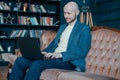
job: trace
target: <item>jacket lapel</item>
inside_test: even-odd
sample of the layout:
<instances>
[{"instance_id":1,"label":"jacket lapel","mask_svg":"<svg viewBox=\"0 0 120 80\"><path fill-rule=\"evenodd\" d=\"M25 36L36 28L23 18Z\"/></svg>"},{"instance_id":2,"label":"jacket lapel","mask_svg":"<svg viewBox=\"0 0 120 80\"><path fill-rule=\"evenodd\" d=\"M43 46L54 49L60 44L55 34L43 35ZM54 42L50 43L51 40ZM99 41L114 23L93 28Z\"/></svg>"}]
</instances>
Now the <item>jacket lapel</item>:
<instances>
[{"instance_id":1,"label":"jacket lapel","mask_svg":"<svg viewBox=\"0 0 120 80\"><path fill-rule=\"evenodd\" d=\"M80 33L83 27L83 25L79 22L77 21L71 33L69 38L68 45L69 47L71 45L73 38L74 40L74 35L78 35L76 34L79 30ZM81 24L81 25L80 26L80 24Z\"/></svg>"}]
</instances>

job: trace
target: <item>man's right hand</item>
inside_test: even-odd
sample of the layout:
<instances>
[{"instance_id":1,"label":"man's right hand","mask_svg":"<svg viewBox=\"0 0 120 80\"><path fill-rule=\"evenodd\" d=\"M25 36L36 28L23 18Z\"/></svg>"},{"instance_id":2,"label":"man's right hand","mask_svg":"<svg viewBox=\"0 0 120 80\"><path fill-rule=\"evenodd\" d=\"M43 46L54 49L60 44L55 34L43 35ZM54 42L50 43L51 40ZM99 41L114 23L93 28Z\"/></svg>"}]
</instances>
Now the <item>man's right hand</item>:
<instances>
[{"instance_id":1,"label":"man's right hand","mask_svg":"<svg viewBox=\"0 0 120 80\"><path fill-rule=\"evenodd\" d=\"M46 59L52 59L50 58L54 55L52 53L42 52L42 53Z\"/></svg>"}]
</instances>

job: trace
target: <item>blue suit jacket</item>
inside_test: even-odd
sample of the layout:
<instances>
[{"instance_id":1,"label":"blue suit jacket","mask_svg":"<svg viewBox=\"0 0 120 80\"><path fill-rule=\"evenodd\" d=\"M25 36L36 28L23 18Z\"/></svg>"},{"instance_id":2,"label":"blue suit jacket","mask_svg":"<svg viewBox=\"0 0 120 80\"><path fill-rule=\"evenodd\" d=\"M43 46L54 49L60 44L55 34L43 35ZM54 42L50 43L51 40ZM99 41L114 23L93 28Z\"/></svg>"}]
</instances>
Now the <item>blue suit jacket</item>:
<instances>
[{"instance_id":1,"label":"blue suit jacket","mask_svg":"<svg viewBox=\"0 0 120 80\"><path fill-rule=\"evenodd\" d=\"M67 48L66 52L62 52L63 60L64 61L70 61L71 63L77 67L80 67L81 71L85 71L85 65L86 67L85 63L86 65L85 60L85 58L91 46L91 36L90 27L88 25L82 24L81 23L77 21L72 31L69 39ZM54 52L54 50L58 47L58 43L61 35L64 30L67 26L69 24L65 24L61 26L60 26L59 30L56 36L56 37L44 51L49 52Z\"/></svg>"}]
</instances>

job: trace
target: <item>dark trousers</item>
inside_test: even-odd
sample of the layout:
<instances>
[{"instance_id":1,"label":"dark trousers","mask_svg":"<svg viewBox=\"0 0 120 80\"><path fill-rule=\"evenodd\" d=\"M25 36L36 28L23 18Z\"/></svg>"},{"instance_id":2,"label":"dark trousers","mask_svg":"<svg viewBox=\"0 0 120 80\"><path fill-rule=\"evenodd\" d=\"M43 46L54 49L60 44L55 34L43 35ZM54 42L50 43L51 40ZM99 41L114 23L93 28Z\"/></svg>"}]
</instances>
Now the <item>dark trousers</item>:
<instances>
[{"instance_id":1,"label":"dark trousers","mask_svg":"<svg viewBox=\"0 0 120 80\"><path fill-rule=\"evenodd\" d=\"M61 58L57 59L42 60L32 60L21 57L17 58L12 68L12 70L10 74L9 80L39 80L40 76L42 71L46 69L55 68L63 69L72 70L74 69L74 65L73 65L69 62L63 62L63 60Z\"/></svg>"}]
</instances>

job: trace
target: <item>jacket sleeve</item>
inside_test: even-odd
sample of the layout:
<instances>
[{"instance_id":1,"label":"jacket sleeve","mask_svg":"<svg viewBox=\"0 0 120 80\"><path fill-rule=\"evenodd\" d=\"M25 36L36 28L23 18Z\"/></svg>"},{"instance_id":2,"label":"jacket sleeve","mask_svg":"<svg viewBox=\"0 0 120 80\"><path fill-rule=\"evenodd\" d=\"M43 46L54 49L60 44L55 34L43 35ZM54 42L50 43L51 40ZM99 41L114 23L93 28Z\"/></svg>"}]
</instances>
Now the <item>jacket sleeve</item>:
<instances>
[{"instance_id":1,"label":"jacket sleeve","mask_svg":"<svg viewBox=\"0 0 120 80\"><path fill-rule=\"evenodd\" d=\"M58 31L56 36L53 40L53 41L48 45L49 46L42 51L50 52L54 52L54 51L58 45L58 44L60 37L60 36L67 24L62 24L64 25L61 25Z\"/></svg>"},{"instance_id":2,"label":"jacket sleeve","mask_svg":"<svg viewBox=\"0 0 120 80\"><path fill-rule=\"evenodd\" d=\"M71 44L73 45L69 46L69 48L66 52L62 52L63 60L64 61L68 61L82 58L85 58L91 46L91 32L89 26L85 26L85 27L81 32L77 33L76 34Z\"/></svg>"}]
</instances>

